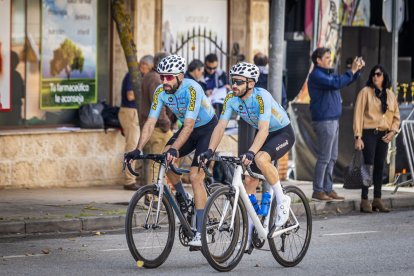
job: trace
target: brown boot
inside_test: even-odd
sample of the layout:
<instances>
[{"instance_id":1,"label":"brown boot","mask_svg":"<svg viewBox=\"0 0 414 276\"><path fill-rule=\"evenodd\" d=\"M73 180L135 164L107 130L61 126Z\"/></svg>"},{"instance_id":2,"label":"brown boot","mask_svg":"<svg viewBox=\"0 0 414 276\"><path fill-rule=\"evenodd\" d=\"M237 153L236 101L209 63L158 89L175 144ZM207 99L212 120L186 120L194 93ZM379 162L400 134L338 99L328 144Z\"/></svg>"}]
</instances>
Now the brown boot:
<instances>
[{"instance_id":1,"label":"brown boot","mask_svg":"<svg viewBox=\"0 0 414 276\"><path fill-rule=\"evenodd\" d=\"M360 210L362 212L368 213L372 213L372 207L368 200L369 199L361 199Z\"/></svg>"},{"instance_id":2,"label":"brown boot","mask_svg":"<svg viewBox=\"0 0 414 276\"><path fill-rule=\"evenodd\" d=\"M325 194L327 193L323 192L313 192L312 197L312 201L323 201L328 202L332 201L332 198Z\"/></svg>"},{"instance_id":3,"label":"brown boot","mask_svg":"<svg viewBox=\"0 0 414 276\"><path fill-rule=\"evenodd\" d=\"M390 212L390 209L385 207L381 199L382 198L374 198L374 200L372 202L372 209L373 211L386 212Z\"/></svg>"}]
</instances>

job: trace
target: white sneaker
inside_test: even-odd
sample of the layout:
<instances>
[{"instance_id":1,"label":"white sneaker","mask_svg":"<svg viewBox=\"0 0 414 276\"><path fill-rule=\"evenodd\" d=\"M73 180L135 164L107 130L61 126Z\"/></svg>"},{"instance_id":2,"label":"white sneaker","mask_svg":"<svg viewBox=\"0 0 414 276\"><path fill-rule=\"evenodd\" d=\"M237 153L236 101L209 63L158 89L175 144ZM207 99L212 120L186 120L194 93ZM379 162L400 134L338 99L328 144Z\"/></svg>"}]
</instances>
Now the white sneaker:
<instances>
[{"instance_id":1,"label":"white sneaker","mask_svg":"<svg viewBox=\"0 0 414 276\"><path fill-rule=\"evenodd\" d=\"M276 227L280 227L284 225L287 221L289 217L289 211L290 207L291 199L289 196L285 195L281 202L277 204L276 211L277 209L277 215L275 225Z\"/></svg>"},{"instance_id":2,"label":"white sneaker","mask_svg":"<svg viewBox=\"0 0 414 276\"><path fill-rule=\"evenodd\" d=\"M193 239L188 244L191 246L197 247L201 247L202 246L201 239L201 233L197 232L196 233Z\"/></svg>"}]
</instances>

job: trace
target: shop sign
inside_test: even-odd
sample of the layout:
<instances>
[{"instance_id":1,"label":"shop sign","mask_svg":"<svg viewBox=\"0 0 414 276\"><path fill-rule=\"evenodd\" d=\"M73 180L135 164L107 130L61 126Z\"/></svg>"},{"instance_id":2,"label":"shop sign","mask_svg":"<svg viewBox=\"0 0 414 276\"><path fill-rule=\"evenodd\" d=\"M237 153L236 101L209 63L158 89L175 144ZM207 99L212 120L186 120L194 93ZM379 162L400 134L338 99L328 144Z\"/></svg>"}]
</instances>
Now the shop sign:
<instances>
[{"instance_id":1,"label":"shop sign","mask_svg":"<svg viewBox=\"0 0 414 276\"><path fill-rule=\"evenodd\" d=\"M10 65L11 41L11 0L0 0L0 16L1 20L0 31L0 111L10 111L12 107L11 104L11 76L10 74L11 70Z\"/></svg>"},{"instance_id":2,"label":"shop sign","mask_svg":"<svg viewBox=\"0 0 414 276\"><path fill-rule=\"evenodd\" d=\"M41 90L40 97L41 109L74 109L85 103L96 103L97 97L97 0L42 0L42 22L41 45Z\"/></svg>"}]
</instances>

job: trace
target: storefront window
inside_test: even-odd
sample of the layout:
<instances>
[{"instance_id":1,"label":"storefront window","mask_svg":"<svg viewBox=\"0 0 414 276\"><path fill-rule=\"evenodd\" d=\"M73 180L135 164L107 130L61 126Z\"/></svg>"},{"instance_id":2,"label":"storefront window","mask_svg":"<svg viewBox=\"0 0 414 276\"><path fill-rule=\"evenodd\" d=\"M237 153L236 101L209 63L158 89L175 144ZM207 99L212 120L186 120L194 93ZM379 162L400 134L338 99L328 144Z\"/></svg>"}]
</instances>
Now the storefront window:
<instances>
[{"instance_id":1,"label":"storefront window","mask_svg":"<svg viewBox=\"0 0 414 276\"><path fill-rule=\"evenodd\" d=\"M12 43L11 66L11 82L12 108L11 112L0 112L0 128L60 125L63 124L78 125L78 108L63 109L56 107L52 108L41 106L41 99L42 75L41 67L42 51L41 47L42 41L42 36L47 34L42 33L42 10L47 5L58 5L59 1L47 0L13 0L12 3L12 26L11 39ZM88 53L91 54L96 54L96 59L95 68L82 68L80 71L88 69L96 72L97 101L105 100L110 101L109 94L110 96L110 44L110 1L102 1L100 0L95 2L97 6L95 26L85 26L85 28L97 33L96 44L97 53ZM48 15L43 12L43 17ZM15 69L12 67L16 64Z\"/></svg>"}]
</instances>

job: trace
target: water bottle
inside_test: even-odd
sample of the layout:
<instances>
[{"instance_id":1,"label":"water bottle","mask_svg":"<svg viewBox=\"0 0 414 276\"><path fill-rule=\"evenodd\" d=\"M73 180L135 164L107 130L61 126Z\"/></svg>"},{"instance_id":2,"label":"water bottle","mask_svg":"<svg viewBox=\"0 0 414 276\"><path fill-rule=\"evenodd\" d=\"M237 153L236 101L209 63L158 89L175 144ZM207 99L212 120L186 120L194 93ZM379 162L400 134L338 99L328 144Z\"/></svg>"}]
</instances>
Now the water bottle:
<instances>
[{"instance_id":1,"label":"water bottle","mask_svg":"<svg viewBox=\"0 0 414 276\"><path fill-rule=\"evenodd\" d=\"M262 197L261 208L261 215L266 216L267 216L268 212L269 212L271 200L271 196L269 192L265 192Z\"/></svg>"},{"instance_id":2,"label":"water bottle","mask_svg":"<svg viewBox=\"0 0 414 276\"><path fill-rule=\"evenodd\" d=\"M253 206L253 207L257 214L260 214L261 210L260 212L260 207L258 202L254 194L250 194L249 197L250 200Z\"/></svg>"}]
</instances>

